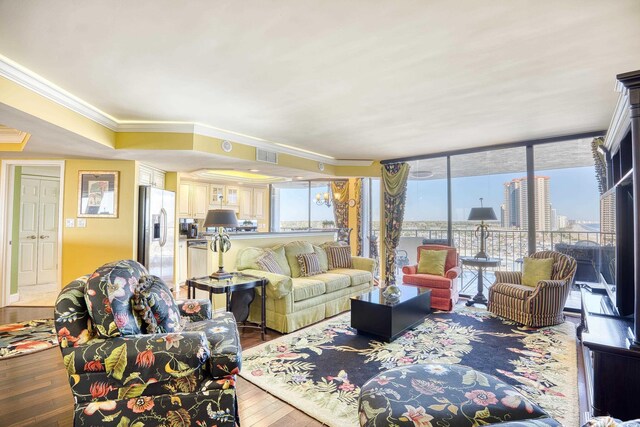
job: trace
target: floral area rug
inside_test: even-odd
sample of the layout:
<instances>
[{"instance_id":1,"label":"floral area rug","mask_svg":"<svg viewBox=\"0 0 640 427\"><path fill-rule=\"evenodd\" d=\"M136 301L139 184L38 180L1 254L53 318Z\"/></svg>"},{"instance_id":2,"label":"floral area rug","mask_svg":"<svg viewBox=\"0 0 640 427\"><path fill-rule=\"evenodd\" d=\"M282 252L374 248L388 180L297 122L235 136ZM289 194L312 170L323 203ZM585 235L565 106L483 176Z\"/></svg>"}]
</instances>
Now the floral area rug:
<instances>
[{"instance_id":1,"label":"floral area rug","mask_svg":"<svg viewBox=\"0 0 640 427\"><path fill-rule=\"evenodd\" d=\"M52 319L41 319L22 322L0 325L0 360L6 359L51 348L58 344L55 331L54 322Z\"/></svg>"},{"instance_id":2,"label":"floral area rug","mask_svg":"<svg viewBox=\"0 0 640 427\"><path fill-rule=\"evenodd\" d=\"M329 426L358 426L357 403L361 385L374 375L394 367L420 363L461 364L494 376L518 389L566 427L578 426L577 356L575 326L568 322L553 327L533 329L497 317L487 311L474 308L460 307L454 312L434 312L421 324L390 343L383 343L358 334L350 326L350 313L344 314L244 351L241 375L245 379Z\"/></svg>"}]
</instances>

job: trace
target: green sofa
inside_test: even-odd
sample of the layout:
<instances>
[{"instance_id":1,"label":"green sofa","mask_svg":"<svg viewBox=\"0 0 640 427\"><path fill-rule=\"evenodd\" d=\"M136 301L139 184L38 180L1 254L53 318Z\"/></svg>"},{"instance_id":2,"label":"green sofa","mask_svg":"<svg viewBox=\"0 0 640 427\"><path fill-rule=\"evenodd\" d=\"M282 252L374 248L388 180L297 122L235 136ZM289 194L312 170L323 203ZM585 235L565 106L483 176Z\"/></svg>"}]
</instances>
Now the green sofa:
<instances>
[{"instance_id":1,"label":"green sofa","mask_svg":"<svg viewBox=\"0 0 640 427\"><path fill-rule=\"evenodd\" d=\"M369 291L373 286L373 277L376 261L372 259L352 256L352 268L328 270L328 259L324 248L328 245L337 245L338 243L330 242L317 246L305 241L295 241L269 248L273 252L280 267L285 274L277 274L261 270L256 262L265 252L267 248L248 247L240 250L237 256L236 269L244 273L267 278L269 280L266 293L266 319L267 327L283 333L288 333L350 309L350 297ZM325 273L307 277L300 277L300 270L296 256L300 254L315 252ZM249 319L253 322L259 322L261 311L261 298L256 298L251 305Z\"/></svg>"}]
</instances>

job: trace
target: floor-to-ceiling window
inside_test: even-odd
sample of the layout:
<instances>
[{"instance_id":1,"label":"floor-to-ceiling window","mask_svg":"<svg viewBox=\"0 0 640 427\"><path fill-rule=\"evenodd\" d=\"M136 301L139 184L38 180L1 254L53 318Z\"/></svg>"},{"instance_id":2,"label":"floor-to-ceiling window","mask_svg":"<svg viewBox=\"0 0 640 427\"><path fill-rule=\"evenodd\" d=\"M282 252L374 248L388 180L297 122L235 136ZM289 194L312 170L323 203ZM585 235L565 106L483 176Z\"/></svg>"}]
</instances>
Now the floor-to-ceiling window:
<instances>
[{"instance_id":1,"label":"floor-to-ceiling window","mask_svg":"<svg viewBox=\"0 0 640 427\"><path fill-rule=\"evenodd\" d=\"M600 195L594 162L594 151L591 145L593 140L590 138L539 145L534 147L535 189L535 208L536 250L554 250L571 255L578 261L578 268L575 279L577 283L589 282L598 282L601 274L608 274L614 250L610 243L613 230L608 230L606 221L601 223ZM567 307L580 308L579 292L575 287L567 303Z\"/></svg>"},{"instance_id":2,"label":"floor-to-ceiling window","mask_svg":"<svg viewBox=\"0 0 640 427\"><path fill-rule=\"evenodd\" d=\"M309 229L310 197L309 181L297 181L295 182L276 183L271 185L271 230L275 232Z\"/></svg>"},{"instance_id":3,"label":"floor-to-ceiling window","mask_svg":"<svg viewBox=\"0 0 640 427\"><path fill-rule=\"evenodd\" d=\"M333 207L333 196L330 187L330 182L326 181L310 181L310 223L309 227L313 229L328 228L335 228L334 212ZM306 201L301 200L300 203L304 203Z\"/></svg>"}]
</instances>

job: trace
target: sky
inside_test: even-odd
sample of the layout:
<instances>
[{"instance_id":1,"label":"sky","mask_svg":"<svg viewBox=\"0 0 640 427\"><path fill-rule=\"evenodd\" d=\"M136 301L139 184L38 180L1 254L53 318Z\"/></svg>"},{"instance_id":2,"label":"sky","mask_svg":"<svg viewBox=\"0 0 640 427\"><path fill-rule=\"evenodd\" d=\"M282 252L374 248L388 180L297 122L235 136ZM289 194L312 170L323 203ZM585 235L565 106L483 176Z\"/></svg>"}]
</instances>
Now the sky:
<instances>
[{"instance_id":1,"label":"sky","mask_svg":"<svg viewBox=\"0 0 640 427\"><path fill-rule=\"evenodd\" d=\"M550 176L551 206L557 210L558 215L565 215L570 219L594 222L599 222L599 193L593 166L545 171L536 171L536 175ZM453 212L453 221L466 220L470 209L480 205L479 197L483 197L483 204L494 208L496 215L500 218L500 206L503 202L504 183L527 175L523 172L518 174L504 174L458 178L452 178ZM447 197L446 180L441 180L409 181L407 191L407 205L405 209L405 221L433 221L438 220L447 221ZM317 190L313 189L310 197L307 189L289 189L281 192L281 220L285 221L296 220L307 220L309 205L307 201L314 197ZM312 220L333 220L333 209L325 206L318 206L311 201ZM379 203L373 203L373 218L379 218ZM373 194L379 194L379 180L374 180Z\"/></svg>"}]
</instances>

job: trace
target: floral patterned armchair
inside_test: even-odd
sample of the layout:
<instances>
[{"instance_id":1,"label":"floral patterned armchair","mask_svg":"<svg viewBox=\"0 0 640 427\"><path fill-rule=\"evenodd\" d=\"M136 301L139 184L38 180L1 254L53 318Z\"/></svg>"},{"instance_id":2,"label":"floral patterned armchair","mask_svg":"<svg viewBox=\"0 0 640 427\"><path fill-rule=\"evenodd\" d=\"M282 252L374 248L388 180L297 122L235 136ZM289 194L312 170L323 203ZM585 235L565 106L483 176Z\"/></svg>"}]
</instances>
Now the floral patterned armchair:
<instances>
[{"instance_id":1,"label":"floral patterned armchair","mask_svg":"<svg viewBox=\"0 0 640 427\"><path fill-rule=\"evenodd\" d=\"M75 402L74 426L147 426L154 425L235 426L237 414L235 375L240 370L241 348L235 320L229 312L212 315L210 301L203 300L174 301L170 291L160 279L149 276L145 268L134 260L106 264L88 276L84 276L70 283L61 292L55 305L55 322L60 346Z\"/></svg>"}]
</instances>

